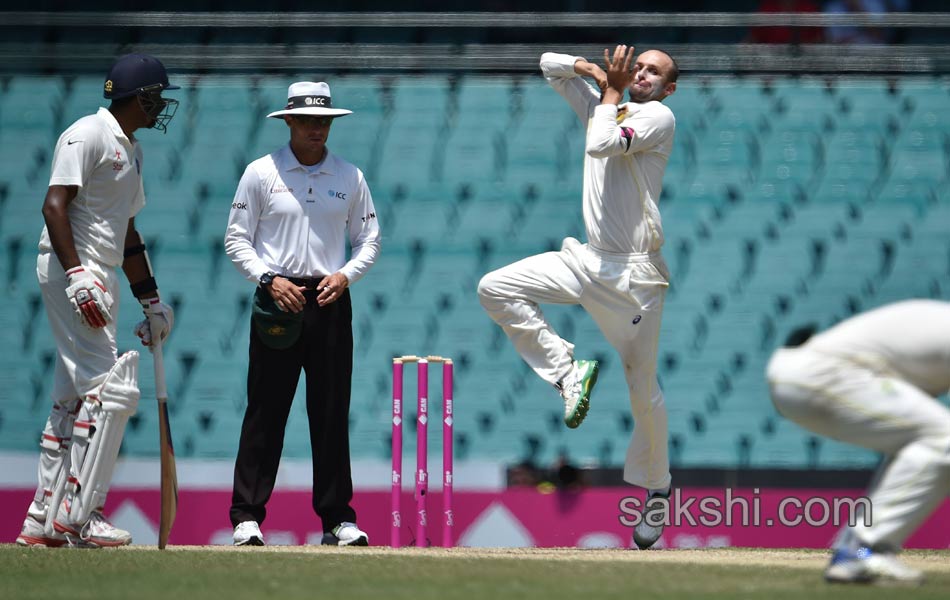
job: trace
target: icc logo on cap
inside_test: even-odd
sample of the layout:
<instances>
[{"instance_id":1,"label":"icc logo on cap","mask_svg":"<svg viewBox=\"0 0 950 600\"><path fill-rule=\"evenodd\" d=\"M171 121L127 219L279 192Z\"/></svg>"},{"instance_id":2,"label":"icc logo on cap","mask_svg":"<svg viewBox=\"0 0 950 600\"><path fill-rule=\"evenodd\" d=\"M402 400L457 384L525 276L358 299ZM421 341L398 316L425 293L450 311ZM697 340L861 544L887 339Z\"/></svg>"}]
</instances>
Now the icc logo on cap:
<instances>
[{"instance_id":1,"label":"icc logo on cap","mask_svg":"<svg viewBox=\"0 0 950 600\"><path fill-rule=\"evenodd\" d=\"M111 93L113 89L113 84L112 80L107 80L105 83L104 88L105 92Z\"/></svg>"}]
</instances>

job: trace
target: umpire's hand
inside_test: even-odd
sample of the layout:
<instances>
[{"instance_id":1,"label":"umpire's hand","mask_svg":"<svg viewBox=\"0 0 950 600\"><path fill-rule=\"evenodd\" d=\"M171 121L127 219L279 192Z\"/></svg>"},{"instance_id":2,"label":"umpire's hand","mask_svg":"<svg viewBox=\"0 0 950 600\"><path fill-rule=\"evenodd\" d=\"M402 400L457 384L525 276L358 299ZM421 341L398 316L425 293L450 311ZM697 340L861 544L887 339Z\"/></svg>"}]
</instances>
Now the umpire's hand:
<instances>
[{"instance_id":1,"label":"umpire's hand","mask_svg":"<svg viewBox=\"0 0 950 600\"><path fill-rule=\"evenodd\" d=\"M347 277L341 273L337 272L322 279L318 286L319 293L317 300L319 306L325 306L339 299L349 284Z\"/></svg>"},{"instance_id":2,"label":"umpire's hand","mask_svg":"<svg viewBox=\"0 0 950 600\"><path fill-rule=\"evenodd\" d=\"M306 301L304 295L305 287L298 286L289 280L285 278L277 276L273 280L266 288L274 300L278 308L285 312L289 312L298 313L302 311Z\"/></svg>"}]
</instances>

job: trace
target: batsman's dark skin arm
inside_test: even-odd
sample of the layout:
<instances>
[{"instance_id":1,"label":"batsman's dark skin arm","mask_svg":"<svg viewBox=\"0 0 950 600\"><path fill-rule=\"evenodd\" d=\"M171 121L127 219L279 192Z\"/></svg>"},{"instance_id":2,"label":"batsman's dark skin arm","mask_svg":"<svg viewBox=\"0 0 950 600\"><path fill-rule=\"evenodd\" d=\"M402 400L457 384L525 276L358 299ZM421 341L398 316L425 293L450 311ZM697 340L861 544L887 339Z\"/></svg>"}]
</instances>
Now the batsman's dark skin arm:
<instances>
[{"instance_id":1,"label":"batsman's dark skin arm","mask_svg":"<svg viewBox=\"0 0 950 600\"><path fill-rule=\"evenodd\" d=\"M60 263L65 271L81 265L75 246L70 222L68 216L68 207L78 194L78 186L50 185L43 204L42 211L53 249Z\"/></svg>"},{"instance_id":2,"label":"batsman's dark skin arm","mask_svg":"<svg viewBox=\"0 0 950 600\"><path fill-rule=\"evenodd\" d=\"M140 252L123 259L122 268L130 284L134 285L147 279L153 276L149 267L145 253ZM126 235L124 246L125 249L145 244L144 243L141 236L135 227L134 218L130 218ZM148 298L157 297L158 292L154 290L143 293L137 297L141 299Z\"/></svg>"}]
</instances>

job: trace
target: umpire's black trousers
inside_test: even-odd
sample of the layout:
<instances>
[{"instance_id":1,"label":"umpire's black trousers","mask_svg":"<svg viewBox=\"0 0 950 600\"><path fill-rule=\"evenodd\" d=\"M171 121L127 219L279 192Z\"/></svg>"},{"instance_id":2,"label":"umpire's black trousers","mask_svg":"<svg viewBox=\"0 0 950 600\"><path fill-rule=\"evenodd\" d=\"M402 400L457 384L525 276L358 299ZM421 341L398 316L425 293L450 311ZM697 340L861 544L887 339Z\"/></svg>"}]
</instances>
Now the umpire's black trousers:
<instances>
[{"instance_id":1,"label":"umpire's black trousers","mask_svg":"<svg viewBox=\"0 0 950 600\"><path fill-rule=\"evenodd\" d=\"M334 303L320 308L316 301L317 290L307 289L305 295L303 334L289 349L277 350L265 346L255 329L251 326L248 378L248 404L243 423L235 469L230 517L233 525L250 520L262 523L267 515L265 506L271 495L279 466L287 420L302 368L306 374L306 403L309 422L313 473L313 509L322 520L324 532L329 532L343 521L355 522L356 516L350 505L352 495L348 427L353 352L351 303L349 289Z\"/></svg>"}]
</instances>

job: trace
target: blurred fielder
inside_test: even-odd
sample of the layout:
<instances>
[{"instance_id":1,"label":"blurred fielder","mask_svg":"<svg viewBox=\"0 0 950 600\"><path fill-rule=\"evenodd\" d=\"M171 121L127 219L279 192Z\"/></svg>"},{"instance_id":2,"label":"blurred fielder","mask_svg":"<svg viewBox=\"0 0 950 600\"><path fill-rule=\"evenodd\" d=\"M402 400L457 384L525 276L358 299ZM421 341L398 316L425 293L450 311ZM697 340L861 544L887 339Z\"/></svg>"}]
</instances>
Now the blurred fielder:
<instances>
[{"instance_id":1,"label":"blurred fielder","mask_svg":"<svg viewBox=\"0 0 950 600\"><path fill-rule=\"evenodd\" d=\"M145 204L142 180L142 151L133 133L139 128L154 128L164 132L179 103L161 96L163 91L179 87L170 85L163 64L152 56L132 53L115 61L104 84L104 97L112 101L110 107L76 121L60 136L54 152L50 182L42 209L46 224L40 238L37 272L45 308L58 349L52 396L54 404L42 436L38 488L16 543L29 546L59 546L66 544L83 547L119 546L131 543L131 534L111 525L101 514L128 418L135 413L139 397L137 383L138 353L132 350L117 357L116 324L119 294L115 268L121 265L147 317L134 330L146 346L151 344L152 331L164 338L174 324L171 308L161 302L142 239L135 227L134 218Z\"/></svg>"},{"instance_id":2,"label":"blurred fielder","mask_svg":"<svg viewBox=\"0 0 950 600\"><path fill-rule=\"evenodd\" d=\"M828 581L839 582L893 581L919 583L923 575L895 558L905 541L950 492L950 411L935 399L950 389L950 303L926 300L912 300L889 305L855 316L812 338L807 330L775 352L766 370L773 401L780 414L804 427L825 436L881 452L886 456L868 493L871 505L870 525L865 525L863 517L855 527L844 529L835 544L833 557L824 575Z\"/></svg>"},{"instance_id":3,"label":"blurred fielder","mask_svg":"<svg viewBox=\"0 0 950 600\"><path fill-rule=\"evenodd\" d=\"M573 344L561 338L542 314L539 303L580 304L589 312L613 347L619 352L629 390L635 427L626 457L624 480L648 489L651 497L669 495L670 479L667 443L667 413L656 377L656 360L662 308L670 276L660 251L664 240L658 206L663 176L673 145L675 118L662 101L676 90L678 67L673 59L663 51L649 50L634 58L634 47L617 46L612 57L604 50L606 71L581 57L545 52L539 64L548 83L567 100L586 128L586 152L584 170L583 212L588 244L567 237L560 251L533 256L484 275L477 289L484 309L505 331L523 358L541 378L557 387L564 401L564 421L569 428L578 427L585 417L599 368L595 361L573 359ZM649 527L644 519L633 535L640 548L650 547L659 537L663 526ZM593 77L598 87L591 86L578 76ZM631 102L622 103L624 93L628 91Z\"/></svg>"}]
</instances>

